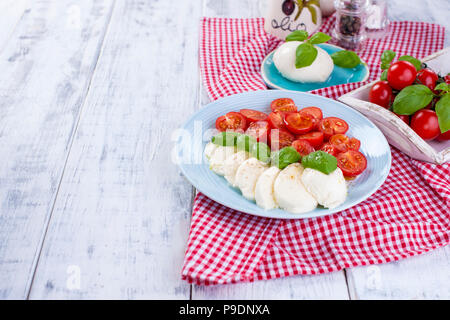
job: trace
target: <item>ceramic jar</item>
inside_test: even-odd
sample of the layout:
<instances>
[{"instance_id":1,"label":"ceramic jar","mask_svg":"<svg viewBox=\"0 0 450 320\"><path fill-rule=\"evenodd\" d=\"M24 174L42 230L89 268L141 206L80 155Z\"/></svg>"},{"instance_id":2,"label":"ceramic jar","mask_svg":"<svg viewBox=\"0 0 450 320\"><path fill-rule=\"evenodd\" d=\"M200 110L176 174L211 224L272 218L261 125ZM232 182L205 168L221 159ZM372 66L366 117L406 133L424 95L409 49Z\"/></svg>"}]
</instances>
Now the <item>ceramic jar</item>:
<instances>
[{"instance_id":1,"label":"ceramic jar","mask_svg":"<svg viewBox=\"0 0 450 320\"><path fill-rule=\"evenodd\" d=\"M268 2L266 6L265 23L264 27L267 32L283 40L285 39L287 35L296 30L305 30L310 34L315 33L322 23L322 16L319 3L319 0L267 0Z\"/></svg>"}]
</instances>

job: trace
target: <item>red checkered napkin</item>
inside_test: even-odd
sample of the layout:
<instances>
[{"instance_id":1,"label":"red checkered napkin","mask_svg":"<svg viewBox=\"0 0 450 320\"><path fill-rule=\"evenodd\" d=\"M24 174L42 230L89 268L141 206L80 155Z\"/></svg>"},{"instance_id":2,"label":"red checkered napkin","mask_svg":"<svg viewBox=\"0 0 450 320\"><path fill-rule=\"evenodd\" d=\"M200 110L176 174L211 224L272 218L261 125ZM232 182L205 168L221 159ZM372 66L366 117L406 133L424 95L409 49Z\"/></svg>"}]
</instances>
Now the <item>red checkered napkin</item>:
<instances>
[{"instance_id":1,"label":"red checkered napkin","mask_svg":"<svg viewBox=\"0 0 450 320\"><path fill-rule=\"evenodd\" d=\"M183 279L193 283L206 285L258 280L300 274L315 274L340 270L347 267L383 263L423 253L448 244L450 240L450 215L449 211L450 195L450 164L438 166L413 160L394 148L392 152L392 168L386 181L374 195L358 205L334 215L311 219L287 220L262 218L244 214L221 205L199 193L195 200L191 227L182 274ZM262 18L250 19L204 18L201 23L200 60L203 81L211 99L246 91L267 89L259 72L262 59L281 42L264 32ZM384 49L392 49L400 55L407 54L421 58L441 49L444 41L444 28L434 24L415 22L392 22L391 35L383 40L370 40L365 50L360 53L361 58L369 64L372 80L380 77L379 58ZM335 98L362 85L363 83L341 85L314 91L314 93ZM321 31L329 33L336 17L331 17L324 22Z\"/></svg>"}]
</instances>

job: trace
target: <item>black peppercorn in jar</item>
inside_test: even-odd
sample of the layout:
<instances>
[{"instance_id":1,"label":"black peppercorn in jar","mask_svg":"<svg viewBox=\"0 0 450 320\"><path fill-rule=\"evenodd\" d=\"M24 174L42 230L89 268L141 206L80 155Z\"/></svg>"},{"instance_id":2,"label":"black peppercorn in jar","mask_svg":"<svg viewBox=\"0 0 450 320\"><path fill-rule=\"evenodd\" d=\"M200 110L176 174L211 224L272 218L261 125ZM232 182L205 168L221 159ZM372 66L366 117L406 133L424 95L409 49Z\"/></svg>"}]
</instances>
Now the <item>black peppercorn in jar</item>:
<instances>
[{"instance_id":1,"label":"black peppercorn in jar","mask_svg":"<svg viewBox=\"0 0 450 320\"><path fill-rule=\"evenodd\" d=\"M366 37L365 24L369 0L335 0L335 5L337 13L336 16L336 24L333 31L334 41L340 46L352 50L360 50Z\"/></svg>"}]
</instances>

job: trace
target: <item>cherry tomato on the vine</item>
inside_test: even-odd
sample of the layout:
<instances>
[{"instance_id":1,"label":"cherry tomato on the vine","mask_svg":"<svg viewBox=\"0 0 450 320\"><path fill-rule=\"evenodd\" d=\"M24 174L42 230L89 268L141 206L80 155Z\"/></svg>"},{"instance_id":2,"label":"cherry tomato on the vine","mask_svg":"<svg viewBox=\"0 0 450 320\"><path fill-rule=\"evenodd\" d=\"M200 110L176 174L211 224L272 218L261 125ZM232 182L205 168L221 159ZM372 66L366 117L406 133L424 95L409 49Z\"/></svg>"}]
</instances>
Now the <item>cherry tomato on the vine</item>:
<instances>
[{"instance_id":1,"label":"cherry tomato on the vine","mask_svg":"<svg viewBox=\"0 0 450 320\"><path fill-rule=\"evenodd\" d=\"M396 115L404 122L409 125L410 119L411 118L407 115L401 115L393 113Z\"/></svg>"},{"instance_id":2,"label":"cherry tomato on the vine","mask_svg":"<svg viewBox=\"0 0 450 320\"><path fill-rule=\"evenodd\" d=\"M370 90L369 95L369 101L385 108L389 108L390 104L393 100L392 90L387 81L378 81L378 82L374 84Z\"/></svg>"},{"instance_id":3,"label":"cherry tomato on the vine","mask_svg":"<svg viewBox=\"0 0 450 320\"><path fill-rule=\"evenodd\" d=\"M450 140L450 130L448 130L445 132L440 134L437 138L438 141L445 141Z\"/></svg>"},{"instance_id":4,"label":"cherry tomato on the vine","mask_svg":"<svg viewBox=\"0 0 450 320\"><path fill-rule=\"evenodd\" d=\"M397 90L401 90L406 87L410 85L415 81L417 73L415 66L411 63L407 61L397 61L390 66L387 73L387 78L389 85L393 88Z\"/></svg>"},{"instance_id":5,"label":"cherry tomato on the vine","mask_svg":"<svg viewBox=\"0 0 450 320\"><path fill-rule=\"evenodd\" d=\"M444 79L447 84L450 84L450 74L449 74L445 76Z\"/></svg>"},{"instance_id":6,"label":"cherry tomato on the vine","mask_svg":"<svg viewBox=\"0 0 450 320\"><path fill-rule=\"evenodd\" d=\"M436 83L438 79L438 76L433 70L426 68L424 69L423 69L417 74L417 78L420 83L426 86L431 90L434 90Z\"/></svg>"},{"instance_id":7,"label":"cherry tomato on the vine","mask_svg":"<svg viewBox=\"0 0 450 320\"><path fill-rule=\"evenodd\" d=\"M411 121L411 127L419 136L425 140L432 140L440 135L440 130L437 116L436 112L427 109L423 109L418 111L412 116Z\"/></svg>"}]
</instances>

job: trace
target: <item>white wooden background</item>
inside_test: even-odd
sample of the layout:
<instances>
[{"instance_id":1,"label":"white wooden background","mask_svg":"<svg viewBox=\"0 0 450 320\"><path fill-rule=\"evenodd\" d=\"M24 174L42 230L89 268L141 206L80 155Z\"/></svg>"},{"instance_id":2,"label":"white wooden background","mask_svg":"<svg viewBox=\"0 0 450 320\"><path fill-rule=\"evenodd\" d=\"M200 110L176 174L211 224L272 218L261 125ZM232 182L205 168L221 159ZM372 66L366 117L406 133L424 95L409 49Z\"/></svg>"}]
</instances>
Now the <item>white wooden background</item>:
<instances>
[{"instance_id":1,"label":"white wooden background","mask_svg":"<svg viewBox=\"0 0 450 320\"><path fill-rule=\"evenodd\" d=\"M0 0L0 299L112 299L170 298L177 299L369 299L374 298L429 299L450 298L450 248L443 248L422 256L384 265L356 268L318 276L300 276L256 283L213 287L191 286L179 279L189 227L194 190L174 165L170 165L170 132L208 101L199 79L198 58L198 21L203 16L252 17L260 15L258 0L213 0L179 1L149 0ZM392 19L434 21L450 28L447 20L450 7L449 0L398 0L389 2Z\"/></svg>"}]
</instances>

